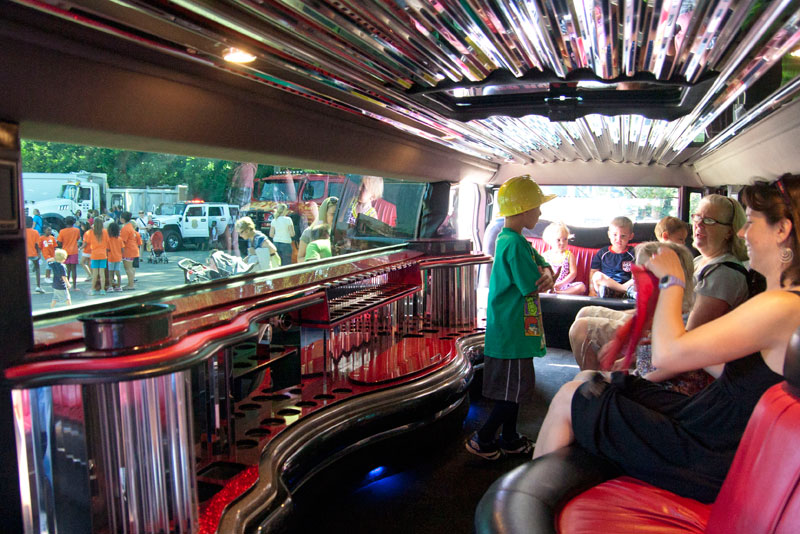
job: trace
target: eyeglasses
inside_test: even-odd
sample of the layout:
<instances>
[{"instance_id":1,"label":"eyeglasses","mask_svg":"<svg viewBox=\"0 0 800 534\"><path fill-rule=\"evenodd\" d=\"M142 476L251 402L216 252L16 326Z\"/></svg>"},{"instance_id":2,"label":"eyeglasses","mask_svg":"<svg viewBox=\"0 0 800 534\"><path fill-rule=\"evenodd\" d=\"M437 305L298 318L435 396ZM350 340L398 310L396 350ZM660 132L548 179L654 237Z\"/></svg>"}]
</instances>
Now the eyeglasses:
<instances>
[{"instance_id":1,"label":"eyeglasses","mask_svg":"<svg viewBox=\"0 0 800 534\"><path fill-rule=\"evenodd\" d=\"M690 217L692 222L696 224L701 223L706 226L712 226L717 224L727 226L731 226L731 223L726 223L722 222L710 217L705 217L699 214L692 214Z\"/></svg>"}]
</instances>

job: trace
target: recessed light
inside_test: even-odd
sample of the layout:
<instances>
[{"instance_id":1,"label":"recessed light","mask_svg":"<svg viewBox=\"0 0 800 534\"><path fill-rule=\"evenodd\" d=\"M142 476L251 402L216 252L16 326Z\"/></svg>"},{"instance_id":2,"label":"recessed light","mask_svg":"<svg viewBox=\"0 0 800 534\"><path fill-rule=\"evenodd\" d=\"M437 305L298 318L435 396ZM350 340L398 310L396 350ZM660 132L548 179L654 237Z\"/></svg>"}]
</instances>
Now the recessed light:
<instances>
[{"instance_id":1,"label":"recessed light","mask_svg":"<svg viewBox=\"0 0 800 534\"><path fill-rule=\"evenodd\" d=\"M245 51L235 48L231 47L225 49L223 53L223 57L226 61L234 63L249 63L255 60L256 56Z\"/></svg>"}]
</instances>

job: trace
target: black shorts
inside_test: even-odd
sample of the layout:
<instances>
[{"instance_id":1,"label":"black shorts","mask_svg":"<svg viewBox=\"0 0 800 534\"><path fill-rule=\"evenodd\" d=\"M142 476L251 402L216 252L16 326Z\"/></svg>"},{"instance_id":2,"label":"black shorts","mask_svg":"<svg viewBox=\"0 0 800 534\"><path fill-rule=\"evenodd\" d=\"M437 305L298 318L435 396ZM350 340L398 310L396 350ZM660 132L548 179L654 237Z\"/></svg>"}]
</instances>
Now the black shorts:
<instances>
[{"instance_id":1,"label":"black shorts","mask_svg":"<svg viewBox=\"0 0 800 534\"><path fill-rule=\"evenodd\" d=\"M535 375L532 357L517 359L503 359L484 356L483 379L482 393L484 397L496 400L510 401L518 403L531 395L535 385Z\"/></svg>"}]
</instances>

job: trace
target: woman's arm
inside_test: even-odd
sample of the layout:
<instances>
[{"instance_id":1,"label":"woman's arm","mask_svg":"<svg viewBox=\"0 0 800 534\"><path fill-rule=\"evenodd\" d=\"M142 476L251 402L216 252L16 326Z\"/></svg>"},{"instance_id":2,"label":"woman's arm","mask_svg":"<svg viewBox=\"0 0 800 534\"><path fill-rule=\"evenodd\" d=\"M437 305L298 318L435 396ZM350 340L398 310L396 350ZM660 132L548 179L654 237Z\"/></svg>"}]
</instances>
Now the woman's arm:
<instances>
[{"instance_id":1,"label":"woman's arm","mask_svg":"<svg viewBox=\"0 0 800 534\"><path fill-rule=\"evenodd\" d=\"M277 253L277 249L270 239L266 238L261 242L260 248L267 248L270 250L270 254L272 254Z\"/></svg>"},{"instance_id":2,"label":"woman's arm","mask_svg":"<svg viewBox=\"0 0 800 534\"><path fill-rule=\"evenodd\" d=\"M294 225L292 219L287 217L288 219L288 225L290 237L294 238L295 234L295 230Z\"/></svg>"},{"instance_id":3,"label":"woman's arm","mask_svg":"<svg viewBox=\"0 0 800 534\"><path fill-rule=\"evenodd\" d=\"M298 263L306 261L305 260L305 256L307 248L307 244L301 239L298 244L297 261Z\"/></svg>"},{"instance_id":4,"label":"woman's arm","mask_svg":"<svg viewBox=\"0 0 800 534\"><path fill-rule=\"evenodd\" d=\"M728 362L759 351L773 370L782 368L782 360L788 340L800 321L800 298L784 291L769 291L752 298L725 315L689 331L684 328L681 316L683 289L676 285L659 292L652 332L652 362L654 366L666 372L676 373ZM672 250L662 249L647 262L647 266L658 278L669 274L683 279L683 271L677 256Z\"/></svg>"}]
</instances>

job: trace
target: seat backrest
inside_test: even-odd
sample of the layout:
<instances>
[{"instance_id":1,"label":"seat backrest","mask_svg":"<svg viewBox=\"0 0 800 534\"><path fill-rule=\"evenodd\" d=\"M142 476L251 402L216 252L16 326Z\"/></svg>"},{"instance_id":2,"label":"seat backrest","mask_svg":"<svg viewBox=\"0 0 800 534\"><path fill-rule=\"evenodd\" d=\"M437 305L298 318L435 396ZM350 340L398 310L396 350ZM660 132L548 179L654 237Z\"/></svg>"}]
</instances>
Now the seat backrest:
<instances>
[{"instance_id":1,"label":"seat backrest","mask_svg":"<svg viewBox=\"0 0 800 534\"><path fill-rule=\"evenodd\" d=\"M737 451L735 458L712 510L707 527L707 533L797 533L800 529L800 327L791 338L787 351L784 370L785 381L772 387L762 396L751 417Z\"/></svg>"}]
</instances>

